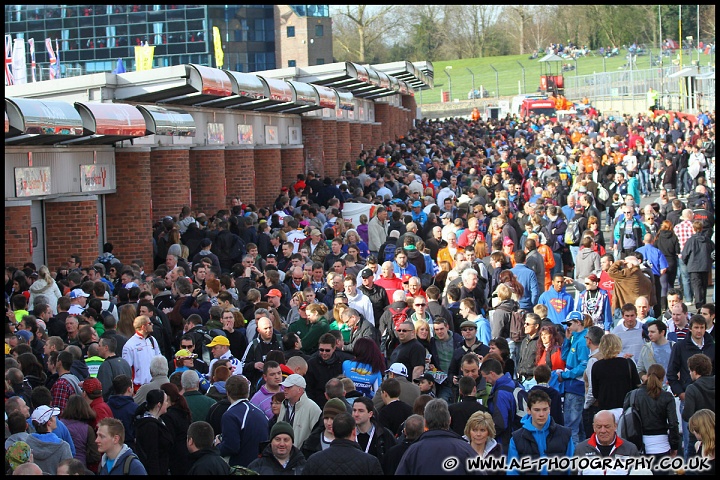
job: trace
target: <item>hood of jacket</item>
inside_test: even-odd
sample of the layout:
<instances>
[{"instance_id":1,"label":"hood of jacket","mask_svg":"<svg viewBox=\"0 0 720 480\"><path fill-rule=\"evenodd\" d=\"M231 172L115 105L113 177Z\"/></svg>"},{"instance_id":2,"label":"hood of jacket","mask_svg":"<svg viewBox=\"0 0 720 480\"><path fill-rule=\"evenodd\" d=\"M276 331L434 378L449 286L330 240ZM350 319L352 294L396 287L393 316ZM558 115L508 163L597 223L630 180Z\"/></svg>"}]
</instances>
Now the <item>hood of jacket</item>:
<instances>
[{"instance_id":1,"label":"hood of jacket","mask_svg":"<svg viewBox=\"0 0 720 480\"><path fill-rule=\"evenodd\" d=\"M39 294L44 292L53 286L49 284L43 279L38 278L29 288L29 291L34 294Z\"/></svg>"},{"instance_id":2,"label":"hood of jacket","mask_svg":"<svg viewBox=\"0 0 720 480\"><path fill-rule=\"evenodd\" d=\"M71 365L70 372L77 377L79 381L86 379L89 375L89 371L88 367L84 361L80 360L74 360Z\"/></svg>"},{"instance_id":3,"label":"hood of jacket","mask_svg":"<svg viewBox=\"0 0 720 480\"><path fill-rule=\"evenodd\" d=\"M582 247L578 252L578 255L581 260L587 260L593 255L591 254L597 253L591 248L586 248Z\"/></svg>"},{"instance_id":4,"label":"hood of jacket","mask_svg":"<svg viewBox=\"0 0 720 480\"><path fill-rule=\"evenodd\" d=\"M501 302L496 308L496 309L503 310L510 312L517 310L519 308L519 304L514 300L513 299L509 299Z\"/></svg>"},{"instance_id":5,"label":"hood of jacket","mask_svg":"<svg viewBox=\"0 0 720 480\"><path fill-rule=\"evenodd\" d=\"M212 384L217 389L218 393L225 394L227 393L226 386L226 382L224 381L218 381Z\"/></svg>"},{"instance_id":6,"label":"hood of jacket","mask_svg":"<svg viewBox=\"0 0 720 480\"><path fill-rule=\"evenodd\" d=\"M47 433L43 434L33 433L28 436L26 442L30 445L34 457L39 460L45 460L56 454L63 446L63 442L55 433Z\"/></svg>"},{"instance_id":7,"label":"hood of jacket","mask_svg":"<svg viewBox=\"0 0 720 480\"><path fill-rule=\"evenodd\" d=\"M694 383L703 394L708 396L714 398L715 392L715 376L713 375L711 376L702 376L697 379Z\"/></svg>"},{"instance_id":8,"label":"hood of jacket","mask_svg":"<svg viewBox=\"0 0 720 480\"><path fill-rule=\"evenodd\" d=\"M533 436L537 444L538 448L540 452L546 452L546 442L548 431L552 421L551 417L548 414L548 419L541 429L537 429L532 422L532 418L530 414L526 414L521 421L522 428L529 431Z\"/></svg>"},{"instance_id":9,"label":"hood of jacket","mask_svg":"<svg viewBox=\"0 0 720 480\"><path fill-rule=\"evenodd\" d=\"M123 409L127 407L127 405L135 403L132 396L118 395L111 395L106 402L110 408L114 411Z\"/></svg>"}]
</instances>

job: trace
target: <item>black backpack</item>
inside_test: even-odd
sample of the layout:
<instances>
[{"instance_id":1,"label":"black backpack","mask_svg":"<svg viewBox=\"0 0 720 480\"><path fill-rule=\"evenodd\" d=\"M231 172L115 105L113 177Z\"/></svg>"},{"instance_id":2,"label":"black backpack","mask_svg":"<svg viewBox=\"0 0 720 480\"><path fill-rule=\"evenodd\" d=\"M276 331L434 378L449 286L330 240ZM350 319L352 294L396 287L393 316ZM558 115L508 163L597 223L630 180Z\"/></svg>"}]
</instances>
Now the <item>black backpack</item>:
<instances>
[{"instance_id":1,"label":"black backpack","mask_svg":"<svg viewBox=\"0 0 720 480\"><path fill-rule=\"evenodd\" d=\"M515 405L515 413L511 419L510 418L508 427L513 431L520 429L522 425L521 421L527 413L528 401L528 393L523 386L523 385L516 380L514 380L514 387L502 386L498 387L498 390L504 390L512 393Z\"/></svg>"},{"instance_id":2,"label":"black backpack","mask_svg":"<svg viewBox=\"0 0 720 480\"><path fill-rule=\"evenodd\" d=\"M640 452L644 452L643 435L643 431L642 420L638 409L636 408L635 403L638 390L636 389L628 393L626 397L625 403L629 403L628 407L623 409L618 422L617 435L622 438L634 444Z\"/></svg>"}]
</instances>

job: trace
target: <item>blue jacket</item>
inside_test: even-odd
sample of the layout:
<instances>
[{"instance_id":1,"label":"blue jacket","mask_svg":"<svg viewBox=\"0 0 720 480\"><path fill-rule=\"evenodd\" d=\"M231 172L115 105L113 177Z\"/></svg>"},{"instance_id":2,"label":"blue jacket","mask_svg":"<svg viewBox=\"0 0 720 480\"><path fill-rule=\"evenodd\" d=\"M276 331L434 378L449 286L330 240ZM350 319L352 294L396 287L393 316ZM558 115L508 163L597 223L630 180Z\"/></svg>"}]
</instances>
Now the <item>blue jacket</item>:
<instances>
[{"instance_id":1,"label":"blue jacket","mask_svg":"<svg viewBox=\"0 0 720 480\"><path fill-rule=\"evenodd\" d=\"M491 326L489 322L486 318L481 315L479 315L475 322L477 326L477 339L486 345L488 345L492 339L491 330Z\"/></svg>"},{"instance_id":2,"label":"blue jacket","mask_svg":"<svg viewBox=\"0 0 720 480\"><path fill-rule=\"evenodd\" d=\"M557 292L554 287L553 287L541 294L537 303L548 307L548 317L553 323L557 325L564 321L569 313L574 310L574 298L568 293L563 285L561 292Z\"/></svg>"},{"instance_id":3,"label":"blue jacket","mask_svg":"<svg viewBox=\"0 0 720 480\"><path fill-rule=\"evenodd\" d=\"M601 322L605 331L612 331L614 322L612 314L612 310L608 294L603 289L598 289L598 296L595 308L593 312L588 311L587 300L588 290L584 290L578 297L577 301L576 310L592 316L596 323Z\"/></svg>"},{"instance_id":4,"label":"blue jacket","mask_svg":"<svg viewBox=\"0 0 720 480\"><path fill-rule=\"evenodd\" d=\"M517 278L518 282L523 286L524 292L518 303L521 309L528 311L532 311L534 305L538 303L539 293L538 281L535 272L529 268L524 264L518 264L510 270L512 271Z\"/></svg>"},{"instance_id":5,"label":"blue jacket","mask_svg":"<svg viewBox=\"0 0 720 480\"><path fill-rule=\"evenodd\" d=\"M218 446L221 455L230 457L230 466L238 465L246 467L259 456L258 445L268 440L269 429L267 416L261 409L246 400L243 400L229 408L222 416L221 422L223 439Z\"/></svg>"},{"instance_id":6,"label":"blue jacket","mask_svg":"<svg viewBox=\"0 0 720 480\"><path fill-rule=\"evenodd\" d=\"M566 363L566 369L561 375L564 385L565 393L572 393L585 396L584 382L582 377L587 365L590 353L585 340L587 330L586 328L579 332L573 332L570 339L566 339L562 348L562 358Z\"/></svg>"},{"instance_id":7,"label":"blue jacket","mask_svg":"<svg viewBox=\"0 0 720 480\"><path fill-rule=\"evenodd\" d=\"M121 421L125 429L125 444L132 448L134 447L135 441L135 430L134 426L135 412L138 406L134 401L133 396L115 395L111 395L108 400L107 403L113 413L113 417Z\"/></svg>"},{"instance_id":8,"label":"blue jacket","mask_svg":"<svg viewBox=\"0 0 720 480\"><path fill-rule=\"evenodd\" d=\"M520 454L517 447L515 437L524 430L531 434L537 448L538 457L557 456L561 453L563 457L572 457L574 454L574 444L571 440L570 435L570 429L556 424L550 416L544 426L539 431L532 423L532 417L528 414L522 420L522 429L516 431L510 442L507 457L507 464L509 465L512 459L517 459L521 458ZM567 440L555 442L567 446L565 452L547 452L547 440L551 434L558 435L558 440L562 437L567 437ZM509 470L506 475L518 475L521 473L517 470ZM522 457L529 456L533 456L531 452L522 451ZM549 474L545 466L541 472L533 472L545 475ZM553 474L562 473L554 470Z\"/></svg>"},{"instance_id":9,"label":"blue jacket","mask_svg":"<svg viewBox=\"0 0 720 480\"><path fill-rule=\"evenodd\" d=\"M400 278L403 274L408 274L412 276L418 276L417 268L413 264L408 262L405 268L400 267L397 262L393 261L393 266L395 275Z\"/></svg>"},{"instance_id":10,"label":"blue jacket","mask_svg":"<svg viewBox=\"0 0 720 480\"><path fill-rule=\"evenodd\" d=\"M512 432L513 415L515 415L516 407L514 396L511 391L499 390L498 387L508 387L514 390L515 384L509 373L504 373L495 383L492 387L488 401L488 410L492 415L496 430L496 437L501 444L507 445L506 439L510 439L508 433Z\"/></svg>"},{"instance_id":11,"label":"blue jacket","mask_svg":"<svg viewBox=\"0 0 720 480\"><path fill-rule=\"evenodd\" d=\"M629 194L633 196L636 204L640 205L641 201L641 197L639 187L639 180L637 176L629 177L627 184L628 184L627 189Z\"/></svg>"},{"instance_id":12,"label":"blue jacket","mask_svg":"<svg viewBox=\"0 0 720 480\"><path fill-rule=\"evenodd\" d=\"M657 276L661 276L661 269L668 269L668 263L664 254L656 247L650 244L647 244L635 250L640 253L641 253L643 257L651 266L653 274Z\"/></svg>"}]
</instances>

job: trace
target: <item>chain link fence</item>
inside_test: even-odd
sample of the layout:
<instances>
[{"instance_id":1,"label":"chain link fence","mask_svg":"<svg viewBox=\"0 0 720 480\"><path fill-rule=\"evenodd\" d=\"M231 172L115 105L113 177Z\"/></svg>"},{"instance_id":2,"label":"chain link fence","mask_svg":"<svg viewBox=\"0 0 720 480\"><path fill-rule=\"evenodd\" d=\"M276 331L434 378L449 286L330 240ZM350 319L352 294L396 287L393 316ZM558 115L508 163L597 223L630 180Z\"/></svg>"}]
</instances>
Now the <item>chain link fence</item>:
<instances>
[{"instance_id":1,"label":"chain link fence","mask_svg":"<svg viewBox=\"0 0 720 480\"><path fill-rule=\"evenodd\" d=\"M685 111L689 113L696 113L700 110L714 109L715 101L715 80L713 67L700 67L691 78L690 76L670 77L681 69L677 66L671 66L639 70L632 69L612 72L603 72L573 77L565 77L565 97L575 99L587 98L594 104L600 103L606 105L605 109L626 110L629 104L631 110L638 111L647 110L648 106L647 95L650 88L658 92L657 104L660 109ZM621 108L607 108L608 104L622 105Z\"/></svg>"}]
</instances>

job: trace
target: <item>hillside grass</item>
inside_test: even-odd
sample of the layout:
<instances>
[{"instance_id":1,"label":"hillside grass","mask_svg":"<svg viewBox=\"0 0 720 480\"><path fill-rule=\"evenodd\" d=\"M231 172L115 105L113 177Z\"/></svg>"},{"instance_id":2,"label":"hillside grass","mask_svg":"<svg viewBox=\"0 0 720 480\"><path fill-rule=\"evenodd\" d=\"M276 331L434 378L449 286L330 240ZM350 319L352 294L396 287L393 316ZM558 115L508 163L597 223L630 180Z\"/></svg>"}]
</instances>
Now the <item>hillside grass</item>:
<instances>
[{"instance_id":1,"label":"hillside grass","mask_svg":"<svg viewBox=\"0 0 720 480\"><path fill-rule=\"evenodd\" d=\"M547 67L537 61L540 57L534 60L529 60L530 54L521 55L465 59L433 62L434 72L434 89L416 92L417 105L436 103L441 102L441 92L451 90L446 71L451 76L452 98L459 100L468 100L468 93L473 87L471 71L474 75L474 87L479 90L481 85L488 91L490 98L494 98L499 89L498 96L512 96L521 93L532 93L537 91L540 81L541 72L545 72ZM571 59L567 59L562 62L578 66L575 71L563 72L565 79L579 75L590 75L594 73L608 72L621 70L627 62L627 50L621 49L618 56L606 58L604 65L602 56L590 54L577 60L577 64ZM652 55L638 56L635 63L635 69L651 69L651 57L653 61L658 59L659 49L652 49ZM715 55L700 53L700 62L701 66L715 65ZM663 57L663 64L668 65L671 61L676 59L676 55ZM689 66L691 60L684 51L683 56L683 66ZM555 76L559 67L552 62L551 73ZM693 51L692 58L694 62L697 58L697 53ZM492 67L497 70L497 83L495 72ZM523 66L525 70L523 86ZM453 68L446 70L449 65Z\"/></svg>"}]
</instances>

